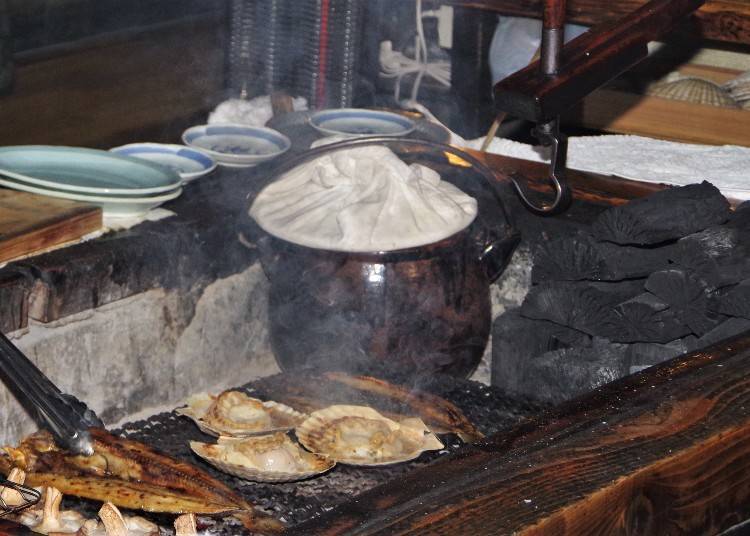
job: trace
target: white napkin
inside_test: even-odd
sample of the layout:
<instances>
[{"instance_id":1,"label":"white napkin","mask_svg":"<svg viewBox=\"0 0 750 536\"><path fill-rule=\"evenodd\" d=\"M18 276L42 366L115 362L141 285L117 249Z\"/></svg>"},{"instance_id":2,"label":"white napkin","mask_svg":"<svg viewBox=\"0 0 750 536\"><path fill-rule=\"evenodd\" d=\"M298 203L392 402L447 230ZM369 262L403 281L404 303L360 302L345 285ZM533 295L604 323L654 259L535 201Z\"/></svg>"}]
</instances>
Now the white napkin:
<instances>
[{"instance_id":1,"label":"white napkin","mask_svg":"<svg viewBox=\"0 0 750 536\"><path fill-rule=\"evenodd\" d=\"M251 126L263 126L273 117L273 113L270 96L266 95L247 100L243 99L230 99L221 103L209 114L208 123L213 124L229 123L240 124ZM296 111L307 110L307 100L302 97L293 98L293 109Z\"/></svg>"},{"instance_id":2,"label":"white napkin","mask_svg":"<svg viewBox=\"0 0 750 536\"><path fill-rule=\"evenodd\" d=\"M290 171L264 189L257 197L250 210L251 215L264 230L280 238L310 247L343 251L386 251L428 244L449 236L469 225L476 215L476 201L451 184L442 180L436 171L421 165L407 165L386 147L374 146L340 150L317 158Z\"/></svg>"},{"instance_id":3,"label":"white napkin","mask_svg":"<svg viewBox=\"0 0 750 536\"><path fill-rule=\"evenodd\" d=\"M117 218L109 217L105 214L103 218L103 223L105 231L116 231L129 229L136 225L146 221L158 221L175 215L175 213L167 209L157 207L148 211L147 213L131 217L119 217Z\"/></svg>"}]
</instances>

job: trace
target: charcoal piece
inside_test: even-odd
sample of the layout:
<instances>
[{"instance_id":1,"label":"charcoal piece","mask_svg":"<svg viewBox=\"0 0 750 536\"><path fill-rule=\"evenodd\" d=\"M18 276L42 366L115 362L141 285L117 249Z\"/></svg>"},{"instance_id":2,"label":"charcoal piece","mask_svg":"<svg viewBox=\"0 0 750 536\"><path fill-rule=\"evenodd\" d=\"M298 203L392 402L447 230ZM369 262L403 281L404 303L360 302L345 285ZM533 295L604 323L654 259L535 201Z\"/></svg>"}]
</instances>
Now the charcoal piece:
<instances>
[{"instance_id":1,"label":"charcoal piece","mask_svg":"<svg viewBox=\"0 0 750 536\"><path fill-rule=\"evenodd\" d=\"M733 227L750 231L750 201L745 201L735 208L730 217L728 224Z\"/></svg>"},{"instance_id":2,"label":"charcoal piece","mask_svg":"<svg viewBox=\"0 0 750 536\"><path fill-rule=\"evenodd\" d=\"M615 342L646 342L665 343L692 333L690 328L677 317L672 309L664 302L650 294L646 293L619 304L613 309L613 315L597 326L599 334L606 337Z\"/></svg>"},{"instance_id":3,"label":"charcoal piece","mask_svg":"<svg viewBox=\"0 0 750 536\"><path fill-rule=\"evenodd\" d=\"M674 264L691 272L705 281L711 289L718 288L736 283L745 278L750 271L750 241L748 237L749 233L733 226L729 224L711 227L701 232L692 234L681 239L675 244L672 251L671 258Z\"/></svg>"},{"instance_id":4,"label":"charcoal piece","mask_svg":"<svg viewBox=\"0 0 750 536\"><path fill-rule=\"evenodd\" d=\"M559 403L582 394L624 376L628 372L627 345L609 343L597 338L590 348L566 348L545 353L530 359L524 374L518 385L518 392L536 400Z\"/></svg>"},{"instance_id":5,"label":"charcoal piece","mask_svg":"<svg viewBox=\"0 0 750 536\"><path fill-rule=\"evenodd\" d=\"M744 256L739 252L735 255L717 260L709 255L696 244L691 244L678 247L673 258L673 265L686 270L703 280L711 290L733 285L745 279L750 272L750 255Z\"/></svg>"},{"instance_id":6,"label":"charcoal piece","mask_svg":"<svg viewBox=\"0 0 750 536\"><path fill-rule=\"evenodd\" d=\"M614 323L614 306L633 297L642 291L642 282L629 282L606 283L545 282L531 287L521 307L521 315L528 318L550 321L592 335L602 334L600 326Z\"/></svg>"},{"instance_id":7,"label":"charcoal piece","mask_svg":"<svg viewBox=\"0 0 750 536\"><path fill-rule=\"evenodd\" d=\"M712 295L709 300L708 308L719 313L740 318L750 319L750 278L735 286L720 291Z\"/></svg>"},{"instance_id":8,"label":"charcoal piece","mask_svg":"<svg viewBox=\"0 0 750 536\"><path fill-rule=\"evenodd\" d=\"M506 311L494 321L492 331L492 352L491 383L510 393L517 393L517 387L531 358L548 351L575 346L587 346L591 345L590 337L583 333L548 321L528 319L520 316L519 307Z\"/></svg>"},{"instance_id":9,"label":"charcoal piece","mask_svg":"<svg viewBox=\"0 0 750 536\"><path fill-rule=\"evenodd\" d=\"M750 320L742 318L729 318L712 330L697 340L695 349L701 349L738 334L750 330Z\"/></svg>"},{"instance_id":10,"label":"charcoal piece","mask_svg":"<svg viewBox=\"0 0 750 536\"><path fill-rule=\"evenodd\" d=\"M712 258L719 260L723 259L732 255L735 248L741 245L741 238L739 230L728 225L715 225L696 233L691 234L682 238L678 242L678 248L684 245L693 244L697 245L699 249Z\"/></svg>"},{"instance_id":11,"label":"charcoal piece","mask_svg":"<svg viewBox=\"0 0 750 536\"><path fill-rule=\"evenodd\" d=\"M610 280L616 280L646 277L652 272L665 269L670 266L673 253L674 245L666 245L659 247L644 247L622 246L608 242L597 243L597 249L605 260L605 264L614 275Z\"/></svg>"},{"instance_id":12,"label":"charcoal piece","mask_svg":"<svg viewBox=\"0 0 750 536\"><path fill-rule=\"evenodd\" d=\"M655 272L647 279L645 286L647 290L669 305L676 317L686 324L694 334L700 336L710 331L718 325L724 318L708 310L709 295L707 285L704 281L680 268Z\"/></svg>"},{"instance_id":13,"label":"charcoal piece","mask_svg":"<svg viewBox=\"0 0 750 536\"><path fill-rule=\"evenodd\" d=\"M625 245L652 245L674 240L726 221L730 216L729 204L716 187L705 181L701 183L664 190L644 198L632 201L625 205L612 208L602 213L595 221L592 228L594 234L598 239Z\"/></svg>"},{"instance_id":14,"label":"charcoal piece","mask_svg":"<svg viewBox=\"0 0 750 536\"><path fill-rule=\"evenodd\" d=\"M668 268L672 255L672 246L656 248L644 248L625 246L604 242L597 242L595 238L588 233L579 232L572 236L554 238L540 245L535 253L532 275L532 283L551 280L566 281L591 280L612 281L644 277L655 271Z\"/></svg>"},{"instance_id":15,"label":"charcoal piece","mask_svg":"<svg viewBox=\"0 0 750 536\"><path fill-rule=\"evenodd\" d=\"M610 271L596 246L596 242L589 233L577 233L574 235L557 237L541 244L535 252L532 273L532 282L537 282L551 280L566 281L611 279Z\"/></svg>"},{"instance_id":16,"label":"charcoal piece","mask_svg":"<svg viewBox=\"0 0 750 536\"><path fill-rule=\"evenodd\" d=\"M687 339L679 339L666 344L644 343L635 343L628 346L627 354L628 360L628 373L632 374L688 352L692 349L692 343Z\"/></svg>"}]
</instances>

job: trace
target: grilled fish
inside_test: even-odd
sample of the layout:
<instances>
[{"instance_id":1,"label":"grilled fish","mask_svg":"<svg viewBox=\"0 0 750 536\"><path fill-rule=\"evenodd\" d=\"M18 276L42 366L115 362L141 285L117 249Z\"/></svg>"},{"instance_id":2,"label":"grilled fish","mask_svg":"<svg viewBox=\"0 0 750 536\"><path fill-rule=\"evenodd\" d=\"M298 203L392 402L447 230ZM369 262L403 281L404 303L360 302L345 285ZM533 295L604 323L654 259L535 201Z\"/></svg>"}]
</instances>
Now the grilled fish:
<instances>
[{"instance_id":1,"label":"grilled fish","mask_svg":"<svg viewBox=\"0 0 750 536\"><path fill-rule=\"evenodd\" d=\"M0 449L0 472L8 474L14 466L26 471L26 484L33 486L53 486L65 494L109 502L125 508L168 513L227 514L238 518L249 530L264 533L279 532L283 527L281 523L257 514L249 503L228 487L196 467L169 457L139 442L114 436L102 429L92 428L91 432L95 453L88 457L74 455L57 447L49 433L39 432L24 439L18 448L6 447Z\"/></svg>"},{"instance_id":2,"label":"grilled fish","mask_svg":"<svg viewBox=\"0 0 750 536\"><path fill-rule=\"evenodd\" d=\"M343 404L371 406L388 418L399 421L406 417L418 416L435 432L454 432L465 442L472 442L480 439L484 436L468 419L458 407L443 398L420 390L400 386L372 376L355 376L339 372L325 372L321 374L284 374L262 379L256 382L265 396L278 402L282 402L299 411L310 413L331 405Z\"/></svg>"},{"instance_id":3,"label":"grilled fish","mask_svg":"<svg viewBox=\"0 0 750 536\"><path fill-rule=\"evenodd\" d=\"M472 424L459 408L445 399L417 389L408 389L371 376L353 376L338 372L328 372L323 375L331 381L351 387L362 391L389 398L402 401L421 417L425 423L439 431L447 431L456 433L463 441L476 441L485 436Z\"/></svg>"}]
</instances>

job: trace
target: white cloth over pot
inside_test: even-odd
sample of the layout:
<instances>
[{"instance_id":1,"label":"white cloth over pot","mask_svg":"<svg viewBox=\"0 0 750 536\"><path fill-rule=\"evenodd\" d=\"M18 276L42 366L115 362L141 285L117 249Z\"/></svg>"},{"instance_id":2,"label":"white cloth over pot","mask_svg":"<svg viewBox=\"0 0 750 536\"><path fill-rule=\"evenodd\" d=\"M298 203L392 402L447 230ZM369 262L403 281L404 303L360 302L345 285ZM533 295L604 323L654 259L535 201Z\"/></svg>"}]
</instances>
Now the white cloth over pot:
<instances>
[{"instance_id":1,"label":"white cloth over pot","mask_svg":"<svg viewBox=\"0 0 750 536\"><path fill-rule=\"evenodd\" d=\"M315 248L352 252L389 251L433 243L464 229L473 221L477 213L477 202L453 185L442 180L436 171L418 164L407 165L386 147L375 146L339 150L319 157L288 172L265 188L257 197L249 213L263 229L272 235L297 244Z\"/></svg>"}]
</instances>

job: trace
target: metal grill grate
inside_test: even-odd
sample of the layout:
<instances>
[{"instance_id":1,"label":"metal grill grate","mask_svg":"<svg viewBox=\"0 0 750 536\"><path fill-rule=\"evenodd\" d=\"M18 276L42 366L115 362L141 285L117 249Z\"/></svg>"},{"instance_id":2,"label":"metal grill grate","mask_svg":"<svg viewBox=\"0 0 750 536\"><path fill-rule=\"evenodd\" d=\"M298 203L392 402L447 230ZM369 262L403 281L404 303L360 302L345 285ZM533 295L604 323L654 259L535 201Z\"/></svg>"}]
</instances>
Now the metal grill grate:
<instances>
[{"instance_id":1,"label":"metal grill grate","mask_svg":"<svg viewBox=\"0 0 750 536\"><path fill-rule=\"evenodd\" d=\"M123 436L141 441L177 458L193 463L236 490L259 509L291 525L307 520L366 490L396 478L417 467L423 466L458 449L462 442L452 434L440 436L447 447L442 451L425 453L411 462L376 468L367 468L339 465L325 475L301 482L274 484L250 482L219 472L192 454L187 443L191 440L211 442L215 439L200 432L191 421L172 412L156 414L149 419L130 423L114 432ZM443 376L436 376L420 380L420 389L439 395L456 404L483 433L490 434L515 422L521 418L538 412L541 408L525 401L510 398L497 389L474 382ZM231 518L219 519L200 518L203 527L212 534L229 535L244 534L242 527ZM74 508L93 516L100 505L68 496L65 500L65 508ZM273 398L267 390L273 384L273 378L247 384L242 387L255 396ZM171 526L174 517L165 515L145 515L166 528Z\"/></svg>"}]
</instances>

